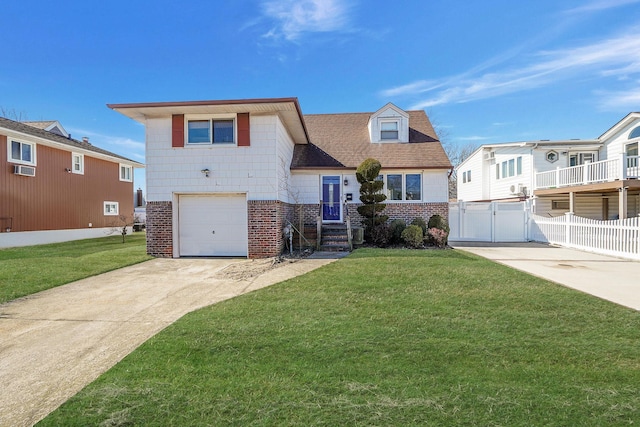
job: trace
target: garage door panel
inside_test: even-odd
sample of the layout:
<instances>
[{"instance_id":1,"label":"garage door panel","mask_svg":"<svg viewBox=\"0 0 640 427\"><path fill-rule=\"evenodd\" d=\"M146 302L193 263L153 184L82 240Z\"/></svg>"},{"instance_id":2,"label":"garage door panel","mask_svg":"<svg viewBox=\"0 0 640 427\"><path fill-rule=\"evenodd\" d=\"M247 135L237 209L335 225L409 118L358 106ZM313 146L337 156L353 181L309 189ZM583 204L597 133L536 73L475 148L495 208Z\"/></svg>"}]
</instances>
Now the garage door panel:
<instances>
[{"instance_id":1,"label":"garage door panel","mask_svg":"<svg viewBox=\"0 0 640 427\"><path fill-rule=\"evenodd\" d=\"M247 204L245 195L237 195L229 196L204 195L200 196L179 196L179 228L180 256L247 256Z\"/></svg>"}]
</instances>

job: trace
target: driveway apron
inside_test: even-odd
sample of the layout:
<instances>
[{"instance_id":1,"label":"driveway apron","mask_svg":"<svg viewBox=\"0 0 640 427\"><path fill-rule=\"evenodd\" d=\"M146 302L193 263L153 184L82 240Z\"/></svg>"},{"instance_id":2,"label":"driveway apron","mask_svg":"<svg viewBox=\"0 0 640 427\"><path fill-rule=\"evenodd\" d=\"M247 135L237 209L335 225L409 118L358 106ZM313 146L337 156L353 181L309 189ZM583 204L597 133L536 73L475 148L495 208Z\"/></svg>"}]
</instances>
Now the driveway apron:
<instances>
[{"instance_id":1,"label":"driveway apron","mask_svg":"<svg viewBox=\"0 0 640 427\"><path fill-rule=\"evenodd\" d=\"M300 275L334 261L334 259L305 259L261 272L254 276L244 274L231 278L222 271L232 267L238 270L250 270L256 261L236 259L155 259L149 261L45 291L31 296L0 305L0 426L30 426L44 417L148 339L188 312Z\"/></svg>"},{"instance_id":2,"label":"driveway apron","mask_svg":"<svg viewBox=\"0 0 640 427\"><path fill-rule=\"evenodd\" d=\"M470 252L511 267L560 284L636 310L640 310L640 262L634 261L539 243L493 243L451 242L454 248Z\"/></svg>"}]
</instances>

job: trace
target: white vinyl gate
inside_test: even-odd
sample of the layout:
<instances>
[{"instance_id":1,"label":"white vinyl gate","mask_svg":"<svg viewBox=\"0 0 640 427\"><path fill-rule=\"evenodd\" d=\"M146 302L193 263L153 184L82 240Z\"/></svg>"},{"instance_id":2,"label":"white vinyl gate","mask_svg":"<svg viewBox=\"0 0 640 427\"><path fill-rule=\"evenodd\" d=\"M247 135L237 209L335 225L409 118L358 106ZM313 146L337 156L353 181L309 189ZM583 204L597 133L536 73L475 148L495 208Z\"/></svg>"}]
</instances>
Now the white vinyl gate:
<instances>
[{"instance_id":1,"label":"white vinyl gate","mask_svg":"<svg viewBox=\"0 0 640 427\"><path fill-rule=\"evenodd\" d=\"M527 202L457 202L449 204L449 222L450 228L449 241L502 242L520 242L529 241L528 220L529 206Z\"/></svg>"}]
</instances>

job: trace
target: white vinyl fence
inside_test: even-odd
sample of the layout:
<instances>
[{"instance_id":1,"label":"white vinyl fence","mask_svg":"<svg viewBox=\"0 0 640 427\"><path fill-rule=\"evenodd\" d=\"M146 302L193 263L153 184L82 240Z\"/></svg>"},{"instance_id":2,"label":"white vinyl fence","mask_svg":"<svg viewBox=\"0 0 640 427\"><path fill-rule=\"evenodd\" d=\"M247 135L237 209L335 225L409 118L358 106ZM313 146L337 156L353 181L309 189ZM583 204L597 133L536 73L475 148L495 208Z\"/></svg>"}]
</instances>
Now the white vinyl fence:
<instances>
[{"instance_id":1,"label":"white vinyl fence","mask_svg":"<svg viewBox=\"0 0 640 427\"><path fill-rule=\"evenodd\" d=\"M457 202L449 204L449 224L450 228L449 241L502 242L524 242L528 240L528 218L529 206L527 202Z\"/></svg>"},{"instance_id":2,"label":"white vinyl fence","mask_svg":"<svg viewBox=\"0 0 640 427\"><path fill-rule=\"evenodd\" d=\"M636 217L619 220L600 221L580 217L568 213L562 216L550 218L531 214L531 228L530 232L531 240L550 243L596 253L640 260L640 218Z\"/></svg>"}]
</instances>

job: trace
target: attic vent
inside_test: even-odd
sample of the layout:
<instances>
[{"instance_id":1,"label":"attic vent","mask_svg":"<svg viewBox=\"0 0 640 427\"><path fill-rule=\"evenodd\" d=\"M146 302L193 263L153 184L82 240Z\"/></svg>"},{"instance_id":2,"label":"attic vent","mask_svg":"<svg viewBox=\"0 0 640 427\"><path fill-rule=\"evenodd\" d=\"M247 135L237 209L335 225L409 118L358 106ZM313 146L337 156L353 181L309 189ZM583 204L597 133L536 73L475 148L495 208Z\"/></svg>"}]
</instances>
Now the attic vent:
<instances>
[{"instance_id":1,"label":"attic vent","mask_svg":"<svg viewBox=\"0 0 640 427\"><path fill-rule=\"evenodd\" d=\"M35 167L19 165L15 165L14 168L14 174L19 175L27 176L31 176L31 177L35 176Z\"/></svg>"}]
</instances>

